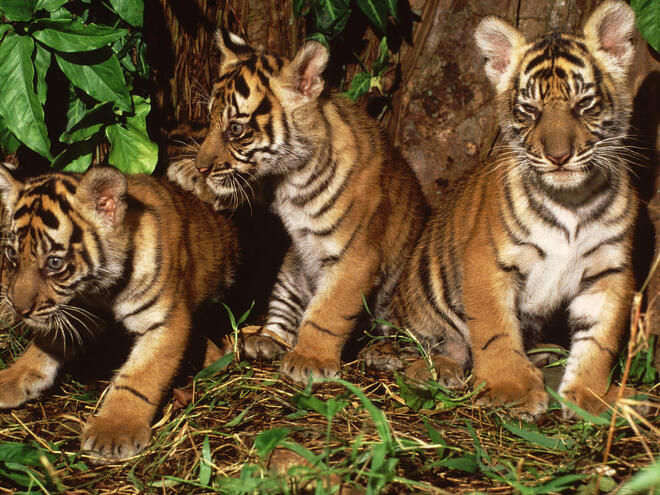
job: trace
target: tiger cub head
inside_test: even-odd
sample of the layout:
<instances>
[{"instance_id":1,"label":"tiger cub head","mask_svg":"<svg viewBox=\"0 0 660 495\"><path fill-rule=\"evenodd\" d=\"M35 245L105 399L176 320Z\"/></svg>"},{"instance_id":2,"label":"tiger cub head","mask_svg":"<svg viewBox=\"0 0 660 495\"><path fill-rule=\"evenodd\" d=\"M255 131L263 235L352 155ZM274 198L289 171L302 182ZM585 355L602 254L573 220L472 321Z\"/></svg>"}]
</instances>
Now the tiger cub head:
<instances>
[{"instance_id":1,"label":"tiger cub head","mask_svg":"<svg viewBox=\"0 0 660 495\"><path fill-rule=\"evenodd\" d=\"M217 46L222 54L219 77L213 86L208 106L210 121L208 133L198 152L195 165L206 178L207 185L218 195L232 195L260 177L285 173L308 159L309 146L304 143L319 125L314 118L318 98L325 86L321 76L328 59L328 51L322 44L312 41L305 43L292 60L253 49L239 37L222 29L216 33Z\"/></svg>"},{"instance_id":2,"label":"tiger cub head","mask_svg":"<svg viewBox=\"0 0 660 495\"><path fill-rule=\"evenodd\" d=\"M627 81L627 72L634 55L635 16L631 8L621 1L607 1L600 5L588 19L581 34L574 35L561 32L553 32L529 43L518 30L497 17L488 17L482 20L475 33L476 43L486 60L485 71L497 94L499 124L509 149L508 154L537 178L539 183L549 190L568 192L593 181L594 174L605 176L620 173L625 167L616 157L621 155L622 140L626 136L632 106Z\"/></svg>"},{"instance_id":3,"label":"tiger cub head","mask_svg":"<svg viewBox=\"0 0 660 495\"><path fill-rule=\"evenodd\" d=\"M6 166L0 165L0 192L4 210L3 249L5 256L1 305L7 314L13 313L30 327L62 333L75 332L74 324L86 318L80 309L69 304L74 297L96 292L113 284L122 273L126 238L122 225L125 207L126 178L117 170L109 168L92 168L83 176L58 173L47 174L23 182L15 178Z\"/></svg>"}]
</instances>

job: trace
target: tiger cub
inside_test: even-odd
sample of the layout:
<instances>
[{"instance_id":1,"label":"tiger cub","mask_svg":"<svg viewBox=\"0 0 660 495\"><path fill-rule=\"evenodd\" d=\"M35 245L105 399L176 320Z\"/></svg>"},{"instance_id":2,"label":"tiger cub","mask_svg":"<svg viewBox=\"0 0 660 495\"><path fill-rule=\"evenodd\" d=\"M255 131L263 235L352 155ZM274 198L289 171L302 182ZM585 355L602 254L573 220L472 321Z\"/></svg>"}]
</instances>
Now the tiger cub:
<instances>
[{"instance_id":1,"label":"tiger cub","mask_svg":"<svg viewBox=\"0 0 660 495\"><path fill-rule=\"evenodd\" d=\"M496 90L499 123L505 144L500 156L470 171L452 187L431 217L398 286L392 303L393 321L411 331L432 354L444 381L452 385L473 362L473 384L486 383L481 403L516 403L514 411L531 418L547 410L548 401L541 372L526 358L525 348L535 342L566 338L571 352L559 391L562 396L593 412L599 411L616 396L612 388L608 391L608 379L624 330L632 294L631 245L638 200L630 182L625 146L632 106L625 76L634 54L635 17L630 7L622 2L605 2L590 16L581 35L554 32L530 43L513 27L494 16L483 19L475 32L476 44L486 59L486 74ZM554 323L558 314L567 317L567 335L560 335Z\"/></svg>"},{"instance_id":2,"label":"tiger cub","mask_svg":"<svg viewBox=\"0 0 660 495\"><path fill-rule=\"evenodd\" d=\"M5 166L0 165L0 191L8 221L5 227L4 247L5 263L3 305L34 331L34 339L25 352L7 369L0 371L0 408L13 408L35 398L52 385L66 357L71 355L72 346L85 330L93 331L91 312L95 306L106 306L135 338L129 357L115 375L98 414L88 419L82 434L82 449L102 458L114 460L130 457L143 450L151 437L151 422L178 367L188 342L193 310L211 293L230 284L236 268L237 236L232 223L193 196L165 180L161 181L145 175L125 176L114 168L92 168L84 174L51 173L22 182L14 178Z\"/></svg>"},{"instance_id":3,"label":"tiger cub","mask_svg":"<svg viewBox=\"0 0 660 495\"><path fill-rule=\"evenodd\" d=\"M306 381L310 372L313 377L334 376L340 372L340 353L363 307L363 295L372 301L374 314L385 317L389 299L406 260L421 229L425 211L421 189L410 167L390 152L376 124L346 98L324 91L323 73L330 54L319 42L307 41L292 60L254 50L239 37L222 29L215 37L222 56L219 77L213 88L209 105L210 127L196 157L196 168L182 165L169 168L169 177L209 202L209 190L221 204L255 186L267 184L273 191L272 209L281 219L293 242L283 263L269 305L267 322L260 334L244 337L246 356L273 358L281 349L277 341L293 347L282 359L282 372L297 381Z\"/></svg>"}]
</instances>

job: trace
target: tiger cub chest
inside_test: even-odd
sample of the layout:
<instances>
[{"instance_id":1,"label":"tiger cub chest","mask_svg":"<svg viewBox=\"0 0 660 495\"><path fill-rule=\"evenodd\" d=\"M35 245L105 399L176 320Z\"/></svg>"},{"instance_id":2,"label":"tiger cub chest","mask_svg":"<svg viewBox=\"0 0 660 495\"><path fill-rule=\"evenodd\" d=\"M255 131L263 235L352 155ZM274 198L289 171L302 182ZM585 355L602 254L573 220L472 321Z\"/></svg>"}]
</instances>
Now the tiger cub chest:
<instances>
[{"instance_id":1,"label":"tiger cub chest","mask_svg":"<svg viewBox=\"0 0 660 495\"><path fill-rule=\"evenodd\" d=\"M519 278L519 291L516 298L516 308L519 313L535 314L547 314L563 303L569 302L583 291L589 288L590 282L608 270L615 269L625 264L626 254L624 246L619 243L609 243L608 239L617 239L620 233L607 222L595 222L583 226L580 216L563 212L557 226L552 226L539 222L532 225L529 234L522 243L510 243L504 251L504 257L509 266L515 267Z\"/></svg>"}]
</instances>

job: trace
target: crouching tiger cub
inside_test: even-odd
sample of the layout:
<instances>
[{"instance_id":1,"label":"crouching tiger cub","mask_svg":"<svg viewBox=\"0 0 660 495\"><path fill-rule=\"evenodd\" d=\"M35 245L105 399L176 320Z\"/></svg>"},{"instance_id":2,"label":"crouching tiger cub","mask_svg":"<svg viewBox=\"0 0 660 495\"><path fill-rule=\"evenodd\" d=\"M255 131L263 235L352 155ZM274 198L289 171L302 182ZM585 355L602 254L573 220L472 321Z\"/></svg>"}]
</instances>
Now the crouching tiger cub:
<instances>
[{"instance_id":1,"label":"crouching tiger cub","mask_svg":"<svg viewBox=\"0 0 660 495\"><path fill-rule=\"evenodd\" d=\"M269 335L294 347L283 358L282 371L297 381L305 381L310 373L315 377L336 375L340 369L340 353L363 307L363 294L371 299L375 313L384 318L393 288L420 230L425 212L420 188L411 169L388 150L376 124L345 98L334 94L324 94L322 74L328 59L328 49L313 40L305 43L292 60L254 50L236 35L221 30L216 36L221 55L220 77L214 85L209 106L211 127L196 157L196 167L171 167L168 172L170 178L208 200L208 190L218 198L230 198L249 185L267 183L274 188L273 211L280 216L292 240L292 247L285 259L271 298L265 332L244 339L247 357L273 357L281 348Z\"/></svg>"},{"instance_id":2,"label":"crouching tiger cub","mask_svg":"<svg viewBox=\"0 0 660 495\"><path fill-rule=\"evenodd\" d=\"M35 337L23 355L7 369L0 371L0 408L16 407L38 396L53 383L64 359L72 354L71 346L80 336L76 333L92 329L87 318L95 306L106 306L135 338L129 357L115 375L98 414L89 418L83 430L82 449L108 459L123 459L139 453L148 444L151 434L151 421L178 366L188 342L193 311L210 293L228 286L235 272L238 243L233 224L193 196L170 183L142 175L125 176L113 168L92 168L83 175L59 173L47 174L22 182L14 178L6 167L0 165L0 191L7 221L4 234L5 263L3 305L34 330Z\"/></svg>"},{"instance_id":3,"label":"crouching tiger cub","mask_svg":"<svg viewBox=\"0 0 660 495\"><path fill-rule=\"evenodd\" d=\"M486 73L496 90L499 122L505 144L500 156L466 173L445 196L426 227L394 295L392 310L395 322L413 332L436 359L450 384L473 362L473 384L486 383L481 402L517 403L515 411L530 418L545 411L548 401L541 372L525 357L525 348L535 342L566 338L570 352L559 394L588 410L599 411L614 397L612 389L608 394L608 377L624 331L633 285L631 266L631 240L638 202L630 183L624 140L627 134L632 102L625 75L633 57L634 15L630 7L621 2L605 2L589 17L582 36L555 32L530 43L510 24L493 17L483 19L476 32L477 45L486 59ZM567 318L566 335L559 335L555 322Z\"/></svg>"}]
</instances>

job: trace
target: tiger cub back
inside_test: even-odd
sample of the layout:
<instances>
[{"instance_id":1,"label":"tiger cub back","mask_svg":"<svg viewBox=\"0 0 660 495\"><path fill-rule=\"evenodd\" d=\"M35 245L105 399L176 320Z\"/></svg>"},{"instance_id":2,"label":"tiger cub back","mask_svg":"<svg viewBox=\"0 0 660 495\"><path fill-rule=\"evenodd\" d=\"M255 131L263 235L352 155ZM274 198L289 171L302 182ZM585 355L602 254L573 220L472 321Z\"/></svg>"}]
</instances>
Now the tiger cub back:
<instances>
[{"instance_id":1,"label":"tiger cub back","mask_svg":"<svg viewBox=\"0 0 660 495\"><path fill-rule=\"evenodd\" d=\"M21 182L13 177L7 168L0 166L0 190L9 221L5 227L4 254L6 258L2 304L6 312L13 313L34 332L34 338L24 354L7 369L0 371L0 408L16 407L38 396L53 383L65 359L71 356L84 332L94 332L95 307L106 307L135 339L130 355L114 377L97 415L88 419L83 431L82 448L106 459L122 459L138 453L148 444L153 417L178 367L189 339L192 313L205 298L230 285L236 268L238 247L237 237L232 223L193 196L168 182L141 175L125 176L114 168L92 168L85 175L52 173Z\"/></svg>"},{"instance_id":2,"label":"tiger cub back","mask_svg":"<svg viewBox=\"0 0 660 495\"><path fill-rule=\"evenodd\" d=\"M270 301L267 322L261 334L244 340L247 357L274 357L281 349L275 340L294 348L283 357L282 371L294 380L305 381L310 373L315 377L336 375L340 368L340 353L363 307L363 294L371 301L376 315L385 318L391 293L417 237L425 215L421 190L410 167L390 152L376 124L344 97L324 92L322 75L329 57L326 47L312 40L304 44L292 60L254 50L238 37L223 30L216 36L222 57L219 78L213 88L209 105L210 128L196 158L196 167L170 167L169 177L208 201L209 194L222 203L250 192L254 185L268 184L275 192L271 208L282 220L293 242L282 266Z\"/></svg>"},{"instance_id":3,"label":"tiger cub back","mask_svg":"<svg viewBox=\"0 0 660 495\"><path fill-rule=\"evenodd\" d=\"M525 349L536 342L566 339L570 345L570 355L559 391L562 396L593 412L604 408L600 399L611 400L614 392L608 392L608 379L624 330L633 287L630 250L638 200L629 179L625 145L632 105L625 75L633 56L634 15L629 6L621 2L605 2L591 15L581 36L555 32L531 42L506 22L491 16L482 20L476 32L477 45L486 59L486 74L496 89L499 122L505 144L501 155L473 169L452 187L430 220L397 289L392 306L396 324L410 329L430 352L444 360L445 381L455 383L457 377L450 374L473 366L474 384L486 383L481 402L517 403L516 412L529 417L545 412L548 400L541 372L526 358ZM561 335L553 323L557 314L567 317L567 334Z\"/></svg>"}]
</instances>

